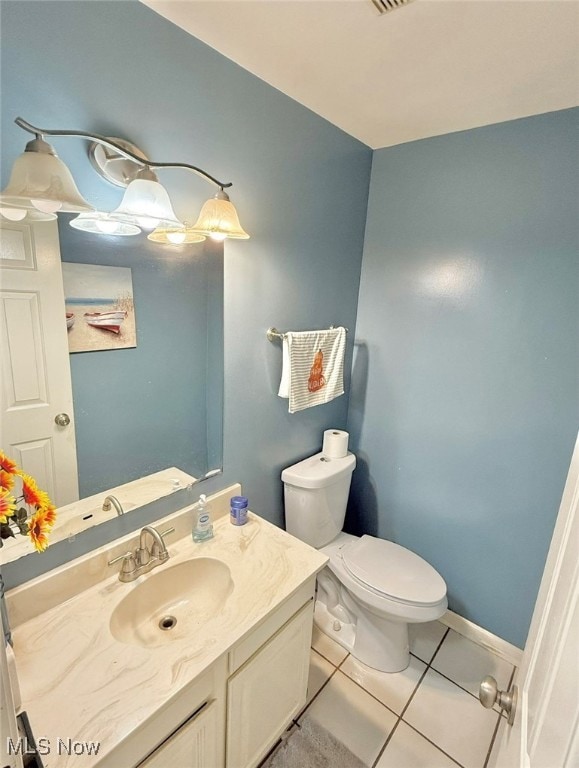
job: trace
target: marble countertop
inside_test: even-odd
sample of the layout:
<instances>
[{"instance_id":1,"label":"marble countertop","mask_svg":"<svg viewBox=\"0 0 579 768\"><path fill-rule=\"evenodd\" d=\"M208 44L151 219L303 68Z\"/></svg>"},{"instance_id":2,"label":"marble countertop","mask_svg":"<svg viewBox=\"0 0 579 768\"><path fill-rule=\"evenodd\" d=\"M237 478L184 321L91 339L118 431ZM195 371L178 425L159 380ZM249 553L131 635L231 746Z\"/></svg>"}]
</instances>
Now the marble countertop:
<instances>
[{"instance_id":1,"label":"marble countertop","mask_svg":"<svg viewBox=\"0 0 579 768\"><path fill-rule=\"evenodd\" d=\"M120 583L116 566L112 575L62 603L52 607L13 628L14 649L22 697L22 709L27 711L36 739L70 738L80 742L101 742L98 757L83 755L82 768L94 766L140 725L230 649L325 565L327 557L250 512L247 525L239 527L230 524L227 516L214 522L215 538L196 545L189 535L168 543L169 561L131 583ZM229 566L235 587L223 608L195 635L153 648L125 644L115 640L109 628L109 618L115 606L138 583L182 561L198 556L218 558ZM46 768L70 768L78 765L79 757L51 754L43 758Z\"/></svg>"},{"instance_id":2,"label":"marble countertop","mask_svg":"<svg viewBox=\"0 0 579 768\"><path fill-rule=\"evenodd\" d=\"M58 508L56 523L50 534L50 542L54 543L75 536L83 531L116 517L117 513L113 505L108 512L101 509L106 495L113 495L118 498L126 514L151 502L169 495L196 482L196 478L175 467L170 467L166 469L84 498ZM35 550L27 536L18 536L0 549L0 564L6 564L27 555L35 554ZM179 487L175 488L174 481L179 481Z\"/></svg>"}]
</instances>

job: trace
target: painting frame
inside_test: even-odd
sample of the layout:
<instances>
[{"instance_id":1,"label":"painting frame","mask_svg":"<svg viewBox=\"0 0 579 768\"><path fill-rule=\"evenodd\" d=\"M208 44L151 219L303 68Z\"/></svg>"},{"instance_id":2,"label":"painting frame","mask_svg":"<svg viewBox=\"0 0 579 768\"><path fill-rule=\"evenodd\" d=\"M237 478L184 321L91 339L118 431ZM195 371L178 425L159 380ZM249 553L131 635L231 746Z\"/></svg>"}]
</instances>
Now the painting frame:
<instances>
[{"instance_id":1,"label":"painting frame","mask_svg":"<svg viewBox=\"0 0 579 768\"><path fill-rule=\"evenodd\" d=\"M70 353L89 352L137 347L136 326L132 272L131 268L71 262L63 262L62 266L67 332Z\"/></svg>"}]
</instances>

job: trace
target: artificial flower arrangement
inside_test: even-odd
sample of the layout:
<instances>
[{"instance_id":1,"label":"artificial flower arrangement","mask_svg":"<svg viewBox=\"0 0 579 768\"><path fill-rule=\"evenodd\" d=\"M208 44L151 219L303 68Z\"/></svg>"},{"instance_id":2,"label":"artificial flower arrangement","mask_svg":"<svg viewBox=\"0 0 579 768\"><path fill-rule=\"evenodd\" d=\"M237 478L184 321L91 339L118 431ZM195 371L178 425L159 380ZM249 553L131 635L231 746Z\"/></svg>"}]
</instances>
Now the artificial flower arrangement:
<instances>
[{"instance_id":1,"label":"artificial flower arrangement","mask_svg":"<svg viewBox=\"0 0 579 768\"><path fill-rule=\"evenodd\" d=\"M4 539L15 538L15 531L29 537L35 549L41 553L48 547L48 535L56 520L56 510L47 493L38 488L34 479L22 471L13 461L0 450L0 547L4 546Z\"/></svg>"}]
</instances>

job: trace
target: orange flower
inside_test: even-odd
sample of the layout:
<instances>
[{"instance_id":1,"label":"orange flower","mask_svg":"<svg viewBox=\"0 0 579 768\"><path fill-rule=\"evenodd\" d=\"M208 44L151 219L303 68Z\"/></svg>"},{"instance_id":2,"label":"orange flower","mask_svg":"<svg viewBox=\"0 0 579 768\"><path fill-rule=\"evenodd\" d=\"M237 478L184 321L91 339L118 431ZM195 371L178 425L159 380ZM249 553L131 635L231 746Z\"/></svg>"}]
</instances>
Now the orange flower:
<instances>
[{"instance_id":1,"label":"orange flower","mask_svg":"<svg viewBox=\"0 0 579 768\"><path fill-rule=\"evenodd\" d=\"M50 527L46 520L46 510L40 509L29 519L29 527L28 534L36 550L42 552L48 547L48 535Z\"/></svg>"},{"instance_id":2,"label":"orange flower","mask_svg":"<svg viewBox=\"0 0 579 768\"><path fill-rule=\"evenodd\" d=\"M0 494L0 523L6 523L8 522L7 518L15 514L16 508L16 503L14 498L7 490L3 490Z\"/></svg>"},{"instance_id":3,"label":"orange flower","mask_svg":"<svg viewBox=\"0 0 579 768\"><path fill-rule=\"evenodd\" d=\"M51 527L55 524L57 515L56 513L56 509L51 503L49 506L41 508L44 510L46 524Z\"/></svg>"},{"instance_id":4,"label":"orange flower","mask_svg":"<svg viewBox=\"0 0 579 768\"><path fill-rule=\"evenodd\" d=\"M14 483L14 475L8 472L3 469L0 469L0 488L5 490L9 490L13 487Z\"/></svg>"},{"instance_id":5,"label":"orange flower","mask_svg":"<svg viewBox=\"0 0 579 768\"><path fill-rule=\"evenodd\" d=\"M28 504L38 507L47 507L51 505L50 499L47 493L38 488L34 479L23 472L19 472L23 482L23 491L24 501Z\"/></svg>"},{"instance_id":6,"label":"orange flower","mask_svg":"<svg viewBox=\"0 0 579 768\"><path fill-rule=\"evenodd\" d=\"M15 474L17 471L17 465L10 459L0 450L0 469L11 474Z\"/></svg>"}]
</instances>

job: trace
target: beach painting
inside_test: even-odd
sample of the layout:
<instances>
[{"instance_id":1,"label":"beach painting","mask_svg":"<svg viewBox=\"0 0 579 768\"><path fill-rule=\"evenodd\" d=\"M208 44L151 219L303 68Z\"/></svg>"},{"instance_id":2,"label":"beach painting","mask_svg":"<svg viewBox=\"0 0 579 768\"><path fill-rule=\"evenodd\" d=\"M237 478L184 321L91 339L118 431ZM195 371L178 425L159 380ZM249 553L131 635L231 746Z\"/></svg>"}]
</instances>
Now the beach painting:
<instances>
[{"instance_id":1,"label":"beach painting","mask_svg":"<svg viewBox=\"0 0 579 768\"><path fill-rule=\"evenodd\" d=\"M65 316L69 345L70 353L136 347L136 327L133 294L132 273L130 268L63 262L62 266L65 301Z\"/></svg>"}]
</instances>

